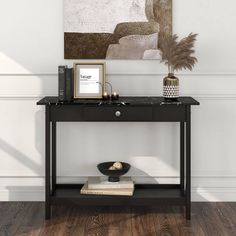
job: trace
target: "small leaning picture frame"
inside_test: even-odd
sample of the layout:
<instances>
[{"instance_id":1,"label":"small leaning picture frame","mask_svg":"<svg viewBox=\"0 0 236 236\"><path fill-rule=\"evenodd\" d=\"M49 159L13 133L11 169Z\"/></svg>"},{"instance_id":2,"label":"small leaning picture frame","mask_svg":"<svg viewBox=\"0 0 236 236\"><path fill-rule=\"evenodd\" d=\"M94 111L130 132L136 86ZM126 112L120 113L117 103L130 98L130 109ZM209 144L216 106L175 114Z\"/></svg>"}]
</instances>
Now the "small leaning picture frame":
<instances>
[{"instance_id":1,"label":"small leaning picture frame","mask_svg":"<svg viewBox=\"0 0 236 236\"><path fill-rule=\"evenodd\" d=\"M89 63L78 62L74 63L74 99L102 99L102 96L104 92L105 82L105 72L106 68L104 62L97 62Z\"/></svg>"}]
</instances>

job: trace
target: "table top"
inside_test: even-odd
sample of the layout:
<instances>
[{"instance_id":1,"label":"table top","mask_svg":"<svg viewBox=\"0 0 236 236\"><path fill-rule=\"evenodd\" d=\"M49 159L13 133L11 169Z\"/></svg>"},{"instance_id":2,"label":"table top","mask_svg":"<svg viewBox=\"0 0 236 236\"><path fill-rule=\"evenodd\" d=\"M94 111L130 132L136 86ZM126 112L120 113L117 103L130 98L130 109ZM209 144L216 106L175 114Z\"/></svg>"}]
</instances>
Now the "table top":
<instances>
[{"instance_id":1,"label":"table top","mask_svg":"<svg viewBox=\"0 0 236 236\"><path fill-rule=\"evenodd\" d=\"M133 106L142 105L146 106L151 105L186 105L184 106L191 105L200 105L200 103L193 98L191 97L180 97L176 100L172 101L164 99L163 97L145 96L127 96L121 97L117 100L113 100L91 99L77 99L69 102L65 102L59 101L58 97L54 96L54 97L49 96L51 97L45 97L39 101L38 100L37 105L92 105L96 106L109 105L117 105L130 106L135 105Z\"/></svg>"}]
</instances>

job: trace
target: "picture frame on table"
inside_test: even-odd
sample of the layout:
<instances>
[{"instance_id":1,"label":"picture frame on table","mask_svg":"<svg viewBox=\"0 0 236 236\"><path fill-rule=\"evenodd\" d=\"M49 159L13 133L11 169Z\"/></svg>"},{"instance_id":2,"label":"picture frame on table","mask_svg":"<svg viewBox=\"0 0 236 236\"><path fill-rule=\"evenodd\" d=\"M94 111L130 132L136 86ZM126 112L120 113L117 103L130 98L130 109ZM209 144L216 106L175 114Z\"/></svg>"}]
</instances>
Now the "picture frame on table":
<instances>
[{"instance_id":1,"label":"picture frame on table","mask_svg":"<svg viewBox=\"0 0 236 236\"><path fill-rule=\"evenodd\" d=\"M74 64L74 99L102 99L103 94L105 90L105 81L106 67L104 62L95 62L89 63L77 62L75 63Z\"/></svg>"}]
</instances>

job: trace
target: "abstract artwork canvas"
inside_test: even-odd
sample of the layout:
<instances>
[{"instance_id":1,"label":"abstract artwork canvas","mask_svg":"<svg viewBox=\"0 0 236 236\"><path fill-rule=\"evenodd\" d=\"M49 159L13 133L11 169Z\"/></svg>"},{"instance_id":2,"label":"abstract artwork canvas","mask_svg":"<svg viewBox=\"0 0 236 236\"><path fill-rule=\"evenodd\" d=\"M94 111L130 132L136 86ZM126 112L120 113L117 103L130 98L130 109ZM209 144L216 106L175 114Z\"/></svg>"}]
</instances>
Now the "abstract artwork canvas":
<instances>
[{"instance_id":1,"label":"abstract artwork canvas","mask_svg":"<svg viewBox=\"0 0 236 236\"><path fill-rule=\"evenodd\" d=\"M159 47L166 36L172 34L172 0L64 0L64 55L65 59L160 59L160 54Z\"/></svg>"}]
</instances>

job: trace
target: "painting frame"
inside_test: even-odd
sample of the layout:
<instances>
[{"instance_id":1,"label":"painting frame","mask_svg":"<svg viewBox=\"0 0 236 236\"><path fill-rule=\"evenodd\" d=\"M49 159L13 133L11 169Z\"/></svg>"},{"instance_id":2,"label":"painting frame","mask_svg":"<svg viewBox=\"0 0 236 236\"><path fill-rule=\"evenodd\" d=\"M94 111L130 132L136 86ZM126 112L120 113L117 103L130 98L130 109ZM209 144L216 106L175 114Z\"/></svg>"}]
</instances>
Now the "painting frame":
<instances>
[{"instance_id":1,"label":"painting frame","mask_svg":"<svg viewBox=\"0 0 236 236\"><path fill-rule=\"evenodd\" d=\"M85 62L75 62L73 66L74 70L74 99L102 99L103 94L105 90L106 72L106 66L105 62L91 62L89 63Z\"/></svg>"}]
</instances>

